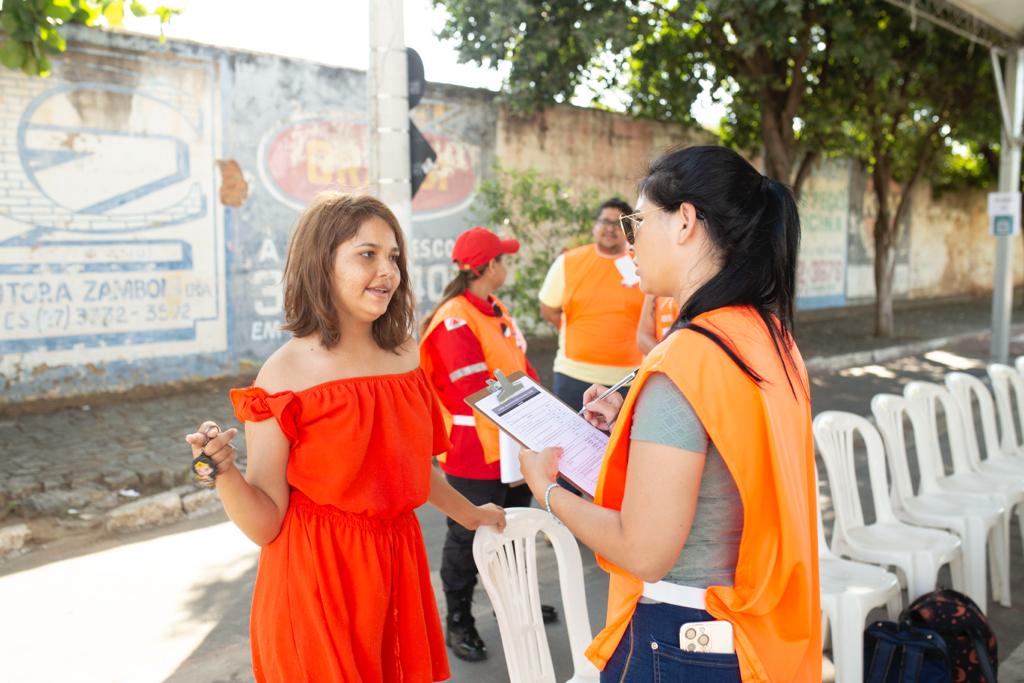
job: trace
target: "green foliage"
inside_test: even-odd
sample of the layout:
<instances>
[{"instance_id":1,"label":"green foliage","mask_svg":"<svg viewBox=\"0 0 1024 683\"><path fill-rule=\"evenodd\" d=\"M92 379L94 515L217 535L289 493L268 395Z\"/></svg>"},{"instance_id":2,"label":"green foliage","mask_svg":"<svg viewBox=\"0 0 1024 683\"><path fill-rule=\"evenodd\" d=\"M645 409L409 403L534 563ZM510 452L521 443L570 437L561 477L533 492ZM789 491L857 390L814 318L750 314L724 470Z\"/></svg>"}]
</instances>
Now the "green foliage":
<instances>
[{"instance_id":1,"label":"green foliage","mask_svg":"<svg viewBox=\"0 0 1024 683\"><path fill-rule=\"evenodd\" d=\"M800 151L800 136L793 124L834 59L847 59L846 51L856 50L855 27L835 24L846 3L823 0L655 0L567 2L533 2L525 0L433 0L451 14L440 37L457 40L460 58L497 68L503 61L512 65L505 89L512 108L525 111L572 97L580 85L624 88L630 97L633 114L695 125L690 107L706 85L714 98L729 103L722 131L725 142L746 149L764 147L769 174L790 182Z\"/></svg>"},{"instance_id":2,"label":"green foliage","mask_svg":"<svg viewBox=\"0 0 1024 683\"><path fill-rule=\"evenodd\" d=\"M562 101L572 97L576 87L586 79L598 56L606 52L616 53L625 48L629 40L628 17L644 3L619 0L593 0L589 2L567 2L556 0L434 0L434 6L444 6L451 17L440 33L440 38L457 40L460 61L472 61L498 68L501 62L509 62L513 70L506 86L507 101L513 110L526 113L533 110L539 105Z\"/></svg>"},{"instance_id":3,"label":"green foliage","mask_svg":"<svg viewBox=\"0 0 1024 683\"><path fill-rule=\"evenodd\" d=\"M549 267L563 250L583 244L589 240L599 199L596 190L575 191L556 179L542 177L536 170L518 171L496 168L494 178L481 182L476 201L476 208L481 214L485 224L497 230L507 231L522 244L521 252L514 257L513 276L500 293L513 312L524 333L528 335L547 332L539 313L537 296Z\"/></svg>"},{"instance_id":4,"label":"green foliage","mask_svg":"<svg viewBox=\"0 0 1024 683\"><path fill-rule=\"evenodd\" d=\"M691 106L704 87L727 108L720 130L723 143L745 150L763 149L767 174L799 186L801 161L809 154L828 156L856 151L860 159L869 132L862 119L870 97L892 111L917 98L918 84L928 83L934 93L982 90L981 103L959 97L945 109L963 112L953 138L961 143L998 139L998 129L992 130L991 79L985 71L985 50L967 51L962 40L921 20L911 32L909 14L879 0L646 0L571 2L524 0L433 0L451 14L440 37L457 40L460 58L497 68L504 62L512 65L504 91L514 110L525 111L571 98L580 86L622 88L630 99L631 113L693 125ZM913 155L918 134L931 128L920 120L892 128L893 159ZM921 42L947 46L949 52L920 48ZM894 177L909 177L901 161ZM910 93L900 93L904 79L912 83ZM947 73L949 86L933 76ZM915 105L913 110L930 111L930 105ZM872 81L876 69L883 76Z\"/></svg>"},{"instance_id":5,"label":"green foliage","mask_svg":"<svg viewBox=\"0 0 1024 683\"><path fill-rule=\"evenodd\" d=\"M74 24L95 27L102 19L108 26L117 27L122 26L125 9L125 0L2 0L0 11L0 63L11 69L19 69L31 76L48 76L51 71L50 56L65 52L66 42L60 31L63 26ZM164 37L162 29L181 10L161 5L151 10L137 0L130 3L130 10L135 17L156 16L161 22L161 41Z\"/></svg>"},{"instance_id":6,"label":"green foliage","mask_svg":"<svg viewBox=\"0 0 1024 683\"><path fill-rule=\"evenodd\" d=\"M821 117L813 116L808 120L809 138L823 143L826 136L832 149L861 160L871 173L879 169L899 184L926 174L940 165L957 166L957 162L949 158L955 146L978 150L977 138L990 142L998 138L999 125L990 62L987 52L947 31L924 21L912 28L909 15L882 2L864 2L850 10L853 20L861 26L875 26L874 30L863 32L859 40L863 48L857 59L837 66L835 78L820 88L822 103L836 110Z\"/></svg>"},{"instance_id":7,"label":"green foliage","mask_svg":"<svg viewBox=\"0 0 1024 683\"><path fill-rule=\"evenodd\" d=\"M931 180L933 192L937 195L967 187L990 190L995 187L998 177L998 145L983 145L972 142L954 149L952 145L937 161L932 169Z\"/></svg>"}]
</instances>

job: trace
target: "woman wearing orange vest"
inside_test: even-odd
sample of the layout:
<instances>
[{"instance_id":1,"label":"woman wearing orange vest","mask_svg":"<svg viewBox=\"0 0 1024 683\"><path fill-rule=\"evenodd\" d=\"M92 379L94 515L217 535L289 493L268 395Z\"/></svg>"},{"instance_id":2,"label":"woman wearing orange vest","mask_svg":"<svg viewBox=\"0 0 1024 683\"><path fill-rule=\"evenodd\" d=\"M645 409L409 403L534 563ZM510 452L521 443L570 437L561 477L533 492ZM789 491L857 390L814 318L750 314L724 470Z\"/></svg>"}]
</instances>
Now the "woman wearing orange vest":
<instances>
[{"instance_id":1,"label":"woman wearing orange vest","mask_svg":"<svg viewBox=\"0 0 1024 683\"><path fill-rule=\"evenodd\" d=\"M648 353L670 333L679 315L679 306L673 297L659 297L648 295L645 296L637 331L637 344L640 350L644 355Z\"/></svg>"},{"instance_id":2,"label":"woman wearing orange vest","mask_svg":"<svg viewBox=\"0 0 1024 683\"><path fill-rule=\"evenodd\" d=\"M450 431L451 448L439 460L449 483L471 501L481 501L507 507L528 507L532 496L526 485L510 486L500 481L500 431L488 421L476 418L464 399L483 388L498 368L507 375L523 370L537 381L538 377L525 355L526 343L513 318L493 292L504 284L508 272L502 256L519 251L517 240L503 240L483 227L474 227L457 237L452 256L460 271L445 289L440 303L424 323L420 352L421 363L442 404ZM477 661L487 658L487 649L476 631L471 607L477 572L472 553L474 532L449 519L440 572L447 603L446 642L459 659ZM513 446L506 457L516 457L517 451ZM548 607L545 615L551 620L555 613Z\"/></svg>"},{"instance_id":3,"label":"woman wearing orange vest","mask_svg":"<svg viewBox=\"0 0 1024 683\"><path fill-rule=\"evenodd\" d=\"M639 213L623 219L623 230L633 247L644 292L681 302L679 328L647 355L627 398L588 403L588 420L612 431L593 504L570 494L556 484L558 449L521 453L521 467L532 492L583 542L593 549L610 576L607 622L586 653L608 681L694 680L791 683L821 680L821 638L816 537L815 489L809 387L804 365L792 337L795 272L800 229L796 206L788 188L761 175L734 151L708 145L674 150L654 162L640 185ZM592 402L600 388L592 386L585 399Z\"/></svg>"}]
</instances>

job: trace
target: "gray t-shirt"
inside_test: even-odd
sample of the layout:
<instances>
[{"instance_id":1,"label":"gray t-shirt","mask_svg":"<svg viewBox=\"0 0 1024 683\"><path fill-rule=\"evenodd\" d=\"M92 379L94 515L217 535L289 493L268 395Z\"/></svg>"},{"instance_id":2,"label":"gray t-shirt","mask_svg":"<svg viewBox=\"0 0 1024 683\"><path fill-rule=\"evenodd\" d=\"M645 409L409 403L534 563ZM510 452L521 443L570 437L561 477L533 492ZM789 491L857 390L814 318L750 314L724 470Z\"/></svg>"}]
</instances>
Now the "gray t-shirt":
<instances>
[{"instance_id":1,"label":"gray t-shirt","mask_svg":"<svg viewBox=\"0 0 1024 683\"><path fill-rule=\"evenodd\" d=\"M737 487L724 461L690 403L671 380L664 373L654 373L644 384L634 406L631 440L647 441L706 455L694 518L687 540L674 566L663 579L668 582L700 588L711 586L733 586L739 545L743 527L743 506Z\"/></svg>"}]
</instances>

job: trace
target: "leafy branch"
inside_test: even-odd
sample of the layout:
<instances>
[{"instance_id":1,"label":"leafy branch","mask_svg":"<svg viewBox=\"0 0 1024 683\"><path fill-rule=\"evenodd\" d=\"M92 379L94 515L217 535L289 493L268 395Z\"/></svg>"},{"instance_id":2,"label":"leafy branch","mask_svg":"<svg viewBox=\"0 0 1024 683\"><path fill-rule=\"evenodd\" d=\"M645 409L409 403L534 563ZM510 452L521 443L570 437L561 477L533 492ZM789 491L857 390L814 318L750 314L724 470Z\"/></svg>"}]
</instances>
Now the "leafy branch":
<instances>
[{"instance_id":1,"label":"leafy branch","mask_svg":"<svg viewBox=\"0 0 1024 683\"><path fill-rule=\"evenodd\" d=\"M60 31L69 25L97 26L102 22L111 27L122 27L125 12L126 0L0 0L0 57L0 63L11 69L19 69L28 75L46 77L52 72L51 56L63 53L66 49L66 40ZM162 5L151 9L137 0L131 0L127 9L136 17L158 17L161 27L161 41L165 40L162 27L183 10Z\"/></svg>"}]
</instances>

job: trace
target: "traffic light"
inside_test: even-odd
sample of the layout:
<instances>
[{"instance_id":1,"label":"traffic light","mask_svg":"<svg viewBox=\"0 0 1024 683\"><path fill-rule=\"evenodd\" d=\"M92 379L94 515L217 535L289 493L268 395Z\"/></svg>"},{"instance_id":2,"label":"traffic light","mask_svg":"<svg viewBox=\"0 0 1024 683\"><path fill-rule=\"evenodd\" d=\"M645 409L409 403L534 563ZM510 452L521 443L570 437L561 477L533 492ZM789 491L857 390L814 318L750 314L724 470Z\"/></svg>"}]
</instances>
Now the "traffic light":
<instances>
[{"instance_id":1,"label":"traffic light","mask_svg":"<svg viewBox=\"0 0 1024 683\"><path fill-rule=\"evenodd\" d=\"M409 124L410 148L410 173L411 195L413 198L435 163L437 158L436 152L411 120ZM417 52L411 48L407 48L408 66L408 101L410 110L417 105L422 98L426 84L423 62Z\"/></svg>"}]
</instances>

